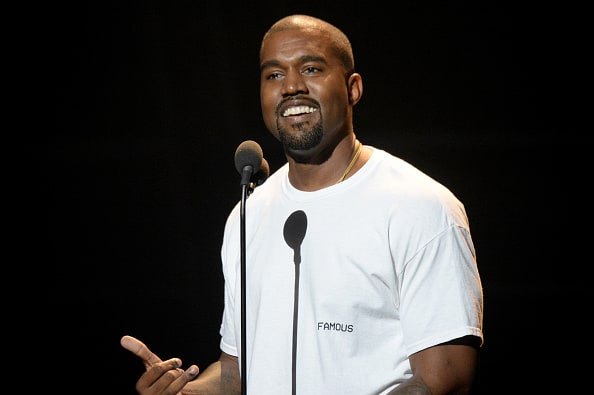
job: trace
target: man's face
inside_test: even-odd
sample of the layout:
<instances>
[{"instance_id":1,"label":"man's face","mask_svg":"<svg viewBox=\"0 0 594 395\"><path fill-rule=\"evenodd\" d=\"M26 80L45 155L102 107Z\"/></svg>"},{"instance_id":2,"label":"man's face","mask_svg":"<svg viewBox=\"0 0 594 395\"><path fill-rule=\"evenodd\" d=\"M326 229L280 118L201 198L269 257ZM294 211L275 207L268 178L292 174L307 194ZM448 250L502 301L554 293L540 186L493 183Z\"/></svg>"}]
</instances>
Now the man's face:
<instances>
[{"instance_id":1,"label":"man's face","mask_svg":"<svg viewBox=\"0 0 594 395\"><path fill-rule=\"evenodd\" d=\"M330 42L324 34L317 31L288 30L272 34L265 40L261 53L261 105L264 123L271 133L282 142L286 151L299 155L308 155L318 153L325 149L327 144L339 138L346 132L349 107L349 98L345 76L345 70L339 58L331 51Z\"/></svg>"}]
</instances>

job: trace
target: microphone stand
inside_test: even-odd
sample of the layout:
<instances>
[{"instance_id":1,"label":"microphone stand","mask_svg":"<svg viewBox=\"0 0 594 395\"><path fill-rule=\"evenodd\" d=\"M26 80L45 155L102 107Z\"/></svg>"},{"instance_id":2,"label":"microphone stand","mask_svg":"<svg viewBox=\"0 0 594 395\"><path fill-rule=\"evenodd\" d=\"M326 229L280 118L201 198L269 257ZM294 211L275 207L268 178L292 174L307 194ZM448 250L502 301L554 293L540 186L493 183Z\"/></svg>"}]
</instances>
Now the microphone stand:
<instances>
[{"instance_id":1,"label":"microphone stand","mask_svg":"<svg viewBox=\"0 0 594 395\"><path fill-rule=\"evenodd\" d=\"M235 164L236 168L241 175L240 226L240 252L241 322L241 359L240 372L241 379L242 395L247 395L247 344L246 301L246 224L245 216L246 208L246 200L256 186L262 184L269 174L269 169L267 161L263 157L261 147L254 141L250 140L246 140L237 147L235 155ZM252 182L250 181L253 175L257 178Z\"/></svg>"},{"instance_id":2,"label":"microphone stand","mask_svg":"<svg viewBox=\"0 0 594 395\"><path fill-rule=\"evenodd\" d=\"M246 306L246 221L246 207L246 199L253 190L253 186L249 181L249 175L245 176L248 171L251 175L251 168L249 170L244 168L244 173L242 178L241 187L240 216L240 253L241 299L241 379L242 395L247 395L247 339Z\"/></svg>"},{"instance_id":3,"label":"microphone stand","mask_svg":"<svg viewBox=\"0 0 594 395\"><path fill-rule=\"evenodd\" d=\"M241 380L242 394L246 395L247 392L246 368L247 370L246 355L247 348L246 345L246 264L246 236L245 213L245 207L247 195L247 185L242 185L240 209L240 230L241 280Z\"/></svg>"},{"instance_id":4,"label":"microphone stand","mask_svg":"<svg viewBox=\"0 0 594 395\"><path fill-rule=\"evenodd\" d=\"M294 289L294 305L293 324L292 357L292 395L296 395L296 388L297 348L298 311L299 291L299 283L301 256L301 244L305 236L307 227L307 215L301 210L297 210L290 215L287 219L284 226L283 233L286 242L294 251L295 278Z\"/></svg>"}]
</instances>

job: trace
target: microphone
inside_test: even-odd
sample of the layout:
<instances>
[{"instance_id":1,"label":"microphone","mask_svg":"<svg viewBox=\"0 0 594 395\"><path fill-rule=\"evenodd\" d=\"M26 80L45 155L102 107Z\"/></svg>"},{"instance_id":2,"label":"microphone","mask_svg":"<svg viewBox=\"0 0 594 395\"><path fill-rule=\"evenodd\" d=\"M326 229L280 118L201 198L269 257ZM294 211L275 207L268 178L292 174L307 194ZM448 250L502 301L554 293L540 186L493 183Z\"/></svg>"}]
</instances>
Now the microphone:
<instances>
[{"instance_id":1,"label":"microphone","mask_svg":"<svg viewBox=\"0 0 594 395\"><path fill-rule=\"evenodd\" d=\"M294 250L294 263L298 265L301 261L300 246L305 236L307 227L307 215L301 210L297 210L288 217L284 225L283 235L288 246Z\"/></svg>"},{"instance_id":2,"label":"microphone","mask_svg":"<svg viewBox=\"0 0 594 395\"><path fill-rule=\"evenodd\" d=\"M284 225L283 233L285 241L290 248L294 250L295 277L294 282L294 300L293 323L292 348L292 395L296 395L297 345L298 311L299 291L300 266L301 260L301 245L306 233L307 227L307 215L301 210L297 210L288 217Z\"/></svg>"},{"instance_id":3,"label":"microphone","mask_svg":"<svg viewBox=\"0 0 594 395\"><path fill-rule=\"evenodd\" d=\"M262 160L260 168L258 172L255 173L251 179L252 189L257 186L261 185L265 182L269 175L270 171L269 165L266 159L262 157Z\"/></svg>"},{"instance_id":4,"label":"microphone","mask_svg":"<svg viewBox=\"0 0 594 395\"><path fill-rule=\"evenodd\" d=\"M251 140L246 140L237 147L235 154L235 166L241 177L240 186L241 186L240 215L240 263L241 273L240 277L241 283L241 368L241 382L242 394L247 395L247 328L246 316L247 312L246 297L247 294L246 289L247 284L246 277L246 199L253 190L255 186L263 183L268 176L269 172L268 162L264 160L262 150L259 144Z\"/></svg>"},{"instance_id":5,"label":"microphone","mask_svg":"<svg viewBox=\"0 0 594 395\"><path fill-rule=\"evenodd\" d=\"M263 156L262 150L259 144L252 140L246 140L237 147L235 154L235 166L241 177L240 185L248 185L252 176L258 172L262 166Z\"/></svg>"}]
</instances>

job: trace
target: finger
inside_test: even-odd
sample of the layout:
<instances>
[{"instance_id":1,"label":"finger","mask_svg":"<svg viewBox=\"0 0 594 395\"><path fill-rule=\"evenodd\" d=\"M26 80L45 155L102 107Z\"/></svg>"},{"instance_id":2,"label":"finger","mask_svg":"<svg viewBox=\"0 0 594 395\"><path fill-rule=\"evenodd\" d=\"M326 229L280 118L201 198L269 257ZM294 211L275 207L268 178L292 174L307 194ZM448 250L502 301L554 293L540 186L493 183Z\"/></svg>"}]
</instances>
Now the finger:
<instances>
[{"instance_id":1,"label":"finger","mask_svg":"<svg viewBox=\"0 0 594 395\"><path fill-rule=\"evenodd\" d=\"M123 347L136 355L141 358L144 364L147 369L157 363L163 362L158 356L151 352L149 348L145 344L139 340L131 336L126 335L121 338L120 342Z\"/></svg>"},{"instance_id":2,"label":"finger","mask_svg":"<svg viewBox=\"0 0 594 395\"><path fill-rule=\"evenodd\" d=\"M190 381L194 380L200 371L196 365L193 365L184 371L180 369L177 371L182 374L172 383L170 388L174 390L179 394L182 394L181 390L182 391Z\"/></svg>"},{"instance_id":3,"label":"finger","mask_svg":"<svg viewBox=\"0 0 594 395\"><path fill-rule=\"evenodd\" d=\"M178 358L172 358L172 359L156 364L149 368L145 374L143 374L137 384L139 389L148 389L152 392L162 394L160 393L175 394L180 393L187 383L192 380L197 376L199 370L196 365L192 365L185 371L180 368L182 361Z\"/></svg>"}]
</instances>

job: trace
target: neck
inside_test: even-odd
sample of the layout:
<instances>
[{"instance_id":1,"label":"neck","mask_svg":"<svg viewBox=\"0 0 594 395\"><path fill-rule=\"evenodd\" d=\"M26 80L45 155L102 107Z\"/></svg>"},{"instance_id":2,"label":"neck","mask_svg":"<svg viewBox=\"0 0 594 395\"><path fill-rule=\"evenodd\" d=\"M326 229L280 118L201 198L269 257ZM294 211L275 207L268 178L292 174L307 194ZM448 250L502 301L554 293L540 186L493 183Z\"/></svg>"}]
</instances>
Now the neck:
<instances>
[{"instance_id":1,"label":"neck","mask_svg":"<svg viewBox=\"0 0 594 395\"><path fill-rule=\"evenodd\" d=\"M287 157L289 164L289 180L294 187L303 191L316 191L339 183L353 175L361 166L365 162L368 155L360 142L355 138L353 139L343 140L335 149L329 159L320 163L304 163L296 160L289 156Z\"/></svg>"},{"instance_id":2,"label":"neck","mask_svg":"<svg viewBox=\"0 0 594 395\"><path fill-rule=\"evenodd\" d=\"M351 171L353 167L357 162L362 150L362 144L356 139L355 138L354 144L356 148L354 148L354 153L351 160L340 178L338 179L337 184L345 180L345 179L349 174Z\"/></svg>"}]
</instances>

